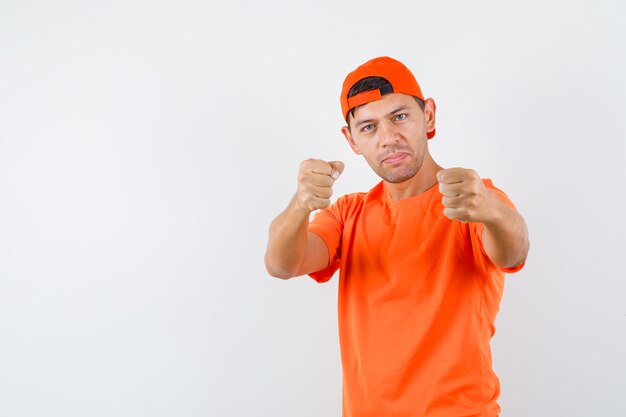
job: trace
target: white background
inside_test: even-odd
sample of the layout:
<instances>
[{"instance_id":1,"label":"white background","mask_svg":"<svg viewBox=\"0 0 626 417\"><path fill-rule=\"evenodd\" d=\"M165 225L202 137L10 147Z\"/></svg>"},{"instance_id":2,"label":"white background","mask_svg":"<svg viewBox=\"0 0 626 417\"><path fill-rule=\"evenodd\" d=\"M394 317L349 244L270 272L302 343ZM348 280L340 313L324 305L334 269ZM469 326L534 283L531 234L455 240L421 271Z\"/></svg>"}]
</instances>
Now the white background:
<instances>
[{"instance_id":1,"label":"white background","mask_svg":"<svg viewBox=\"0 0 626 417\"><path fill-rule=\"evenodd\" d=\"M310 157L344 160L347 168L335 188L335 195L370 189L378 180L363 160L352 154L340 133L339 91L346 73L373 56L388 55L403 61L415 74L426 96L434 97L438 104L437 135L430 143L432 156L442 165L472 167L508 193L528 221L532 248L525 270L508 278L493 345L495 369L501 379L503 416L626 416L626 312L624 159L626 122L626 8L622 1L410 1L258 2L124 1L98 2L0 0L0 417L40 416L340 416L341 380L336 317L337 277L322 286L307 277L284 281L268 277L263 262L268 225L294 194L299 161Z\"/></svg>"}]
</instances>

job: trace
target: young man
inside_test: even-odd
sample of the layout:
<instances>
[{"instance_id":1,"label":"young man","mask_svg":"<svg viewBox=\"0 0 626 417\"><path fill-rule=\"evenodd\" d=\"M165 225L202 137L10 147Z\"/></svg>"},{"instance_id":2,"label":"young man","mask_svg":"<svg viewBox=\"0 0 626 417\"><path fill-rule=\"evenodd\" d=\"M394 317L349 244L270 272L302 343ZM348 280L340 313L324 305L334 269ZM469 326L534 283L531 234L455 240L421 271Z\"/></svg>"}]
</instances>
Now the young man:
<instances>
[{"instance_id":1,"label":"young man","mask_svg":"<svg viewBox=\"0 0 626 417\"><path fill-rule=\"evenodd\" d=\"M339 328L343 374L343 417L427 416L462 417L496 417L499 413L499 381L492 368L490 341L504 286L504 272L517 272L524 264L529 246L525 222L506 195L472 170L460 168L442 169L429 154L428 142L435 134L435 101L430 98L425 100L413 74L401 63L386 56L367 61L348 75L344 82L340 101L346 124L342 131L353 151L362 156L383 180L366 193L355 193L341 197L331 206L332 186L344 168L343 162L309 159L300 164L297 192L288 206L271 224L265 261L268 272L273 276L285 279L307 274L320 283L329 280L336 270L340 270L338 301ZM309 213L319 209L315 218L309 223Z\"/></svg>"}]
</instances>

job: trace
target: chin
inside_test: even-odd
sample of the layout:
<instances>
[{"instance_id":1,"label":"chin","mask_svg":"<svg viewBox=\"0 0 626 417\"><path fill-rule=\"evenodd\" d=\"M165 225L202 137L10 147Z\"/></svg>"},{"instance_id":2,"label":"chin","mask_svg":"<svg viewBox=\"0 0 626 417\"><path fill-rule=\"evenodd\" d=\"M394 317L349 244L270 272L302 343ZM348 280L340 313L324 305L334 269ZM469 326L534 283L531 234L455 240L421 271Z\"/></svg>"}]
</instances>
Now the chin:
<instances>
[{"instance_id":1,"label":"chin","mask_svg":"<svg viewBox=\"0 0 626 417\"><path fill-rule=\"evenodd\" d=\"M382 177L384 180L390 183L401 183L410 180L414 175L412 176L390 176Z\"/></svg>"},{"instance_id":2,"label":"chin","mask_svg":"<svg viewBox=\"0 0 626 417\"><path fill-rule=\"evenodd\" d=\"M407 169L398 170L390 171L382 171L377 173L381 178L388 182L393 183L401 183L411 179L418 173L418 169L412 169Z\"/></svg>"},{"instance_id":3,"label":"chin","mask_svg":"<svg viewBox=\"0 0 626 417\"><path fill-rule=\"evenodd\" d=\"M419 171L423 162L423 158L417 158L395 167L386 166L382 163L374 167L370 164L379 177L390 183L401 183L412 179Z\"/></svg>"}]
</instances>

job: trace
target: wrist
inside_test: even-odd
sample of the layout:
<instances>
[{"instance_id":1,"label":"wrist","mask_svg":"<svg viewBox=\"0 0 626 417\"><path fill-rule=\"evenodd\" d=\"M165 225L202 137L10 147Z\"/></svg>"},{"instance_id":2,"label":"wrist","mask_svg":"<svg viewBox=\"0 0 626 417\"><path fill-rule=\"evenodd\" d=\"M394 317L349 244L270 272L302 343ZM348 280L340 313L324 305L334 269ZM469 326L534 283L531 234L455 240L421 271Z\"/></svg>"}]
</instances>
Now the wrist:
<instances>
[{"instance_id":1,"label":"wrist","mask_svg":"<svg viewBox=\"0 0 626 417\"><path fill-rule=\"evenodd\" d=\"M489 190L489 201L488 208L484 220L480 223L483 223L486 227L490 228L497 227L502 224L502 223L506 217L505 212L508 208L493 191Z\"/></svg>"},{"instance_id":2,"label":"wrist","mask_svg":"<svg viewBox=\"0 0 626 417\"><path fill-rule=\"evenodd\" d=\"M297 197L295 194L291 202L290 207L291 210L294 214L303 216L304 217L309 218L310 214L313 210L311 210L303 205Z\"/></svg>"}]
</instances>

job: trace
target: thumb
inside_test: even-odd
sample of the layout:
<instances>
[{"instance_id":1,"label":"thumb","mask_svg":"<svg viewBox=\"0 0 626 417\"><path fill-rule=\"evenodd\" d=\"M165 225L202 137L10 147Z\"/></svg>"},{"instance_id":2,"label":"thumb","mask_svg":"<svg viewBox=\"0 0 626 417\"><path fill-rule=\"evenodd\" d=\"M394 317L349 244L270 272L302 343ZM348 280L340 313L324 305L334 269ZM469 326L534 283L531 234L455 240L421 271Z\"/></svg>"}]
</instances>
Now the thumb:
<instances>
[{"instance_id":1,"label":"thumb","mask_svg":"<svg viewBox=\"0 0 626 417\"><path fill-rule=\"evenodd\" d=\"M440 170L436 173L436 178L439 183L441 183L445 181L446 172L447 173L451 170L443 168Z\"/></svg>"},{"instance_id":2,"label":"thumb","mask_svg":"<svg viewBox=\"0 0 626 417\"><path fill-rule=\"evenodd\" d=\"M343 171L345 166L343 162L341 161L330 161L329 164L331 165L332 169L332 175L331 173L332 178L336 180L341 174Z\"/></svg>"}]
</instances>

